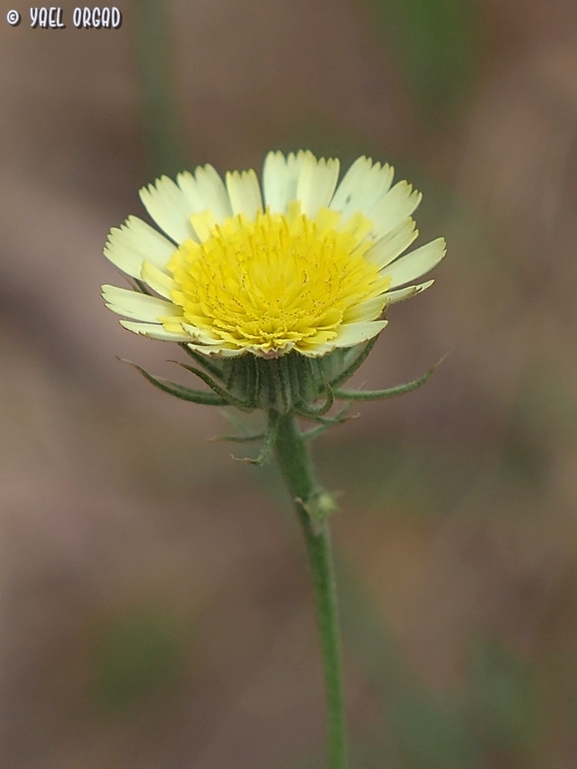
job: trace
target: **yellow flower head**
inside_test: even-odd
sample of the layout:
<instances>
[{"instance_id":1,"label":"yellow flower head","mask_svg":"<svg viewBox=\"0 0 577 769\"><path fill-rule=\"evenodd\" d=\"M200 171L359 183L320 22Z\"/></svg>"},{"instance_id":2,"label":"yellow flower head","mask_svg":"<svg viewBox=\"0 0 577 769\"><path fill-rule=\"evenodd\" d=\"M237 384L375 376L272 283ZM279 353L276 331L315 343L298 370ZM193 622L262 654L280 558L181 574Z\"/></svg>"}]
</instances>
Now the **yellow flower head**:
<instances>
[{"instance_id":1,"label":"yellow flower head","mask_svg":"<svg viewBox=\"0 0 577 769\"><path fill-rule=\"evenodd\" d=\"M418 235L412 215L422 197L404 181L392 186L393 169L362 157L355 161L338 185L339 161L315 158L309 151L293 154L269 153L264 161L262 191L254 171L226 173L225 184L211 165L178 175L176 183L164 176L139 192L145 208L166 237L136 217L129 217L121 227L111 229L104 255L124 272L144 282L156 295L103 285L103 294L108 308L128 319L120 321L126 329L157 339L187 343L194 351L225 358L249 353L262 358L277 358L291 351L310 357L323 356L337 348L353 347L376 336L388 322L382 318L386 305L412 296L430 286L433 281L404 287L434 267L445 254L444 239L437 239L401 257Z\"/></svg>"}]
</instances>

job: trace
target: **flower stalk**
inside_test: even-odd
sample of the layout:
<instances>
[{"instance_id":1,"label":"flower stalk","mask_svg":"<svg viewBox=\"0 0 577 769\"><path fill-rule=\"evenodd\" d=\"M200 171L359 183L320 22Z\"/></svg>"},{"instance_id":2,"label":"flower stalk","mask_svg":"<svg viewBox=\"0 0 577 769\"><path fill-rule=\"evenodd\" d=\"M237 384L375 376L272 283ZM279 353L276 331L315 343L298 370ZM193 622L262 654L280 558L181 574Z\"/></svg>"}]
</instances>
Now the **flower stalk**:
<instances>
[{"instance_id":1,"label":"flower stalk","mask_svg":"<svg viewBox=\"0 0 577 769\"><path fill-rule=\"evenodd\" d=\"M393 168L360 156L339 181L339 160L318 158L308 151L287 154L268 152L263 165L261 184L254 170L227 173L224 181L212 165L177 174L176 181L164 176L140 190L140 197L156 229L134 215L110 231L104 253L131 280L129 289L106 284L101 290L107 307L122 317L121 326L134 333L180 346L196 365L172 361L205 385L202 390L151 374L136 364L129 364L161 391L194 404L268 413L268 423L263 433L221 436L236 443L261 442L259 454L241 460L260 466L275 453L303 530L313 583L326 692L330 769L346 769L347 757L340 635L328 519L336 508L333 498L317 482L308 452L311 441L348 418L347 412L355 402L393 398L416 389L428 381L436 366L415 380L386 389L366 390L342 389L369 354L386 325L389 306L429 289L433 280L413 284L442 260L446 251L443 237L405 253L419 234L412 216L422 197L404 180L393 185ZM159 0L147 0L147 20L165 8ZM300 430L295 420L302 417L316 424L305 433ZM150 96L154 73L147 73Z\"/></svg>"},{"instance_id":2,"label":"flower stalk","mask_svg":"<svg viewBox=\"0 0 577 769\"><path fill-rule=\"evenodd\" d=\"M276 441L276 456L295 506L295 510L304 535L313 585L324 675L326 698L329 768L334 769L347 769L347 747L340 635L336 586L327 517L335 508L329 495L320 488L315 477L307 444L292 414L280 416L278 421Z\"/></svg>"}]
</instances>

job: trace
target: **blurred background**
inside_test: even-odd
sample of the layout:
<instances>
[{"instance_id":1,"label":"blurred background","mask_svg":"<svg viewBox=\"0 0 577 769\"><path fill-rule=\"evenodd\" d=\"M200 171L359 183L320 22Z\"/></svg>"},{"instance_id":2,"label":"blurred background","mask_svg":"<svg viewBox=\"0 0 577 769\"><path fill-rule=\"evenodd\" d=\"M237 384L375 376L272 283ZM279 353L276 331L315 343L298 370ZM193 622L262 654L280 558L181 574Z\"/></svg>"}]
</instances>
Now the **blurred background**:
<instances>
[{"instance_id":1,"label":"blurred background","mask_svg":"<svg viewBox=\"0 0 577 769\"><path fill-rule=\"evenodd\" d=\"M324 749L323 694L311 598L302 544L274 465L256 469L230 460L232 445L205 441L231 429L221 413L164 396L113 356L129 357L154 373L178 378L171 346L127 334L100 300L100 283L119 283L114 268L100 255L108 230L130 214L144 215L136 190L156 176L211 162L220 170L260 167L266 150L304 148L341 158L344 168L361 153L388 162L425 193L417 215L422 242L445 234L450 255L435 271L436 285L421 298L392 308L389 326L355 381L368 387L386 387L418 376L450 348L452 352L427 386L400 400L359 406L360 417L328 433L314 446L324 485L340 492L341 512L334 518L346 656L346 681L354 767L372 769L563 769L577 764L577 258L577 7L572 0L175 0L117 1L124 18L120 30L74 29L73 3L63 2L64 30L30 29L28 6L5 0L0 19L0 373L0 483L3 731L0 764L4 769L321 769ZM9 27L4 14L13 7L24 15L21 26Z\"/></svg>"}]
</instances>

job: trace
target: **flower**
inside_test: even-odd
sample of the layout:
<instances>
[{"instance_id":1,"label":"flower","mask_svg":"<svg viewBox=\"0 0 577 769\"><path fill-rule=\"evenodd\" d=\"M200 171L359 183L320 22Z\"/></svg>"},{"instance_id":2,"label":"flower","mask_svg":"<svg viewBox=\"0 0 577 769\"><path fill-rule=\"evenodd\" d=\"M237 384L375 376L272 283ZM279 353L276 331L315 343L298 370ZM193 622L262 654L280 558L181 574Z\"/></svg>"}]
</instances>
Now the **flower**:
<instances>
[{"instance_id":1,"label":"flower","mask_svg":"<svg viewBox=\"0 0 577 769\"><path fill-rule=\"evenodd\" d=\"M445 255L445 243L441 237L402 256L418 235L412 215L422 197L404 180L392 186L394 169L363 157L356 159L338 186L339 162L335 159L317 159L310 151L286 155L271 151L264 160L262 192L255 171L226 173L225 183L210 164L178 175L176 183L165 176L139 191L143 205L164 235L134 215L110 231L104 253L120 270L145 284L147 293L108 285L102 286L106 306L125 318L120 324L131 331L156 339L185 343L196 353L230 359L248 353L261 358L279 358L292 351L313 359L341 348L354 347L375 337L388 323L382 316L387 306L426 290L433 282L410 284L435 266Z\"/></svg>"}]
</instances>

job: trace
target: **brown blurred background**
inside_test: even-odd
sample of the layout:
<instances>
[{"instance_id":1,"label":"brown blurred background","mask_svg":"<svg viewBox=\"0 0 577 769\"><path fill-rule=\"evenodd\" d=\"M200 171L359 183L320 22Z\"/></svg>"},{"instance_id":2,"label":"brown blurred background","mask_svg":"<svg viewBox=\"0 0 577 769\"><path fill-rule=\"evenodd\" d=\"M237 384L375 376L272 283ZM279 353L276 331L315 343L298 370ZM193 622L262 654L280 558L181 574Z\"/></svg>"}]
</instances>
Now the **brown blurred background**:
<instances>
[{"instance_id":1,"label":"brown blurred background","mask_svg":"<svg viewBox=\"0 0 577 769\"><path fill-rule=\"evenodd\" d=\"M446 234L450 255L435 272L436 285L416 301L392 308L390 324L356 381L378 388L416 377L450 348L452 353L425 388L398 401L360 406L360 417L320 439L315 452L325 485L343 491L334 525L338 555L354 767L366 769L563 769L577 764L577 258L577 8L573 0L266 0L118 1L125 20L120 30L78 30L72 26L73 3L63 4L66 30L30 29L27 5L4 0L0 22L0 352L0 479L3 730L0 763L3 769L313 769L323 766L323 701L314 620L301 541L274 466L257 469L230 460L231 446L205 439L231 430L221 413L164 397L113 356L131 358L157 374L170 372L171 346L129 335L103 306L98 287L118 277L100 253L108 230L131 213L143 215L136 190L156 175L211 161L219 170L260 166L266 150L306 148L350 162L361 153L389 162L425 192L418 218L423 240ZM10 7L21 11L24 22L14 29L4 19Z\"/></svg>"}]
</instances>

